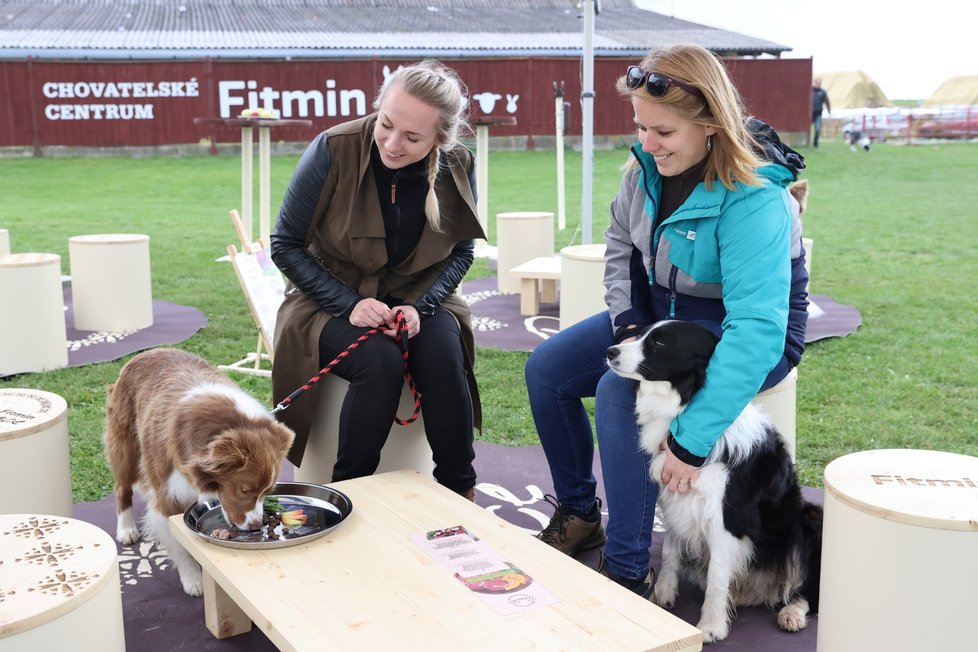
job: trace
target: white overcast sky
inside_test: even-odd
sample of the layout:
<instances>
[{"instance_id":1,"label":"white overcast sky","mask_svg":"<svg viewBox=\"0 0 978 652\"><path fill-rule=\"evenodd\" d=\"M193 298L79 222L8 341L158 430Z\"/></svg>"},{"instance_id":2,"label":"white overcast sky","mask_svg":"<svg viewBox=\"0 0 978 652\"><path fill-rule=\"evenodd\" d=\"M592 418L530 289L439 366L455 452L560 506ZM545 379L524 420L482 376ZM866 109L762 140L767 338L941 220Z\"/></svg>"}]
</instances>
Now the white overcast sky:
<instances>
[{"instance_id":1,"label":"white overcast sky","mask_svg":"<svg viewBox=\"0 0 978 652\"><path fill-rule=\"evenodd\" d=\"M971 0L928 0L918 3L903 3L892 0L634 0L637 5L659 13L772 41L793 48L781 56L789 58L812 57L814 73L861 69L870 76L890 99L926 99L948 78L963 75L978 75L978 57L973 46L978 24L978 6Z\"/></svg>"}]
</instances>

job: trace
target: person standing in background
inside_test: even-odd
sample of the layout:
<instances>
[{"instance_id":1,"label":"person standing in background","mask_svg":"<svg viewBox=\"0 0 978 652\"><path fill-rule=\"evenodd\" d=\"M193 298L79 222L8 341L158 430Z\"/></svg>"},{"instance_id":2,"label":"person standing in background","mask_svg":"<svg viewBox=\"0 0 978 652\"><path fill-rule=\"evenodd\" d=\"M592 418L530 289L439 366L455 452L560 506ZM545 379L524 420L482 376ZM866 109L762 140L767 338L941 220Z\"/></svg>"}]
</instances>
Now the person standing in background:
<instances>
[{"instance_id":1,"label":"person standing in background","mask_svg":"<svg viewBox=\"0 0 978 652\"><path fill-rule=\"evenodd\" d=\"M823 106L831 114L831 106L827 92L821 88L822 81L819 77L813 80L812 95L812 122L814 131L813 138L813 146L817 149L822 123Z\"/></svg>"}]
</instances>

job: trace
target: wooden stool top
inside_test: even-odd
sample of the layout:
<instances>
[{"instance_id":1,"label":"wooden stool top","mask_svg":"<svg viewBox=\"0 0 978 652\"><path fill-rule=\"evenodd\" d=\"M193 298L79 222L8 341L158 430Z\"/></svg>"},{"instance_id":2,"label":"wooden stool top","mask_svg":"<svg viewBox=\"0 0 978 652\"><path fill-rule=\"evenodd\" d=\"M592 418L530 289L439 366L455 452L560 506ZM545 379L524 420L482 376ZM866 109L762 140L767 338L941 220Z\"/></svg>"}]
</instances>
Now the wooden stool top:
<instances>
[{"instance_id":1,"label":"wooden stool top","mask_svg":"<svg viewBox=\"0 0 978 652\"><path fill-rule=\"evenodd\" d=\"M937 451L902 449L885 449L859 452L840 457L825 467L825 487L834 497L852 507L876 517L921 527L978 532L978 458L959 454Z\"/></svg>"},{"instance_id":2,"label":"wooden stool top","mask_svg":"<svg viewBox=\"0 0 978 652\"><path fill-rule=\"evenodd\" d=\"M0 639L48 623L82 605L95 595L110 581L116 581L112 566L118 562L115 541L106 532L91 524L70 518L27 514L0 514Z\"/></svg>"},{"instance_id":3,"label":"wooden stool top","mask_svg":"<svg viewBox=\"0 0 978 652\"><path fill-rule=\"evenodd\" d=\"M606 244L582 244L580 245L573 245L565 247L560 250L560 256L579 260L592 261L603 261L606 250Z\"/></svg>"},{"instance_id":4,"label":"wooden stool top","mask_svg":"<svg viewBox=\"0 0 978 652\"><path fill-rule=\"evenodd\" d=\"M51 253L18 253L14 254L0 255L0 267L22 267L37 266L53 264L60 264L60 255Z\"/></svg>"},{"instance_id":5,"label":"wooden stool top","mask_svg":"<svg viewBox=\"0 0 978 652\"><path fill-rule=\"evenodd\" d=\"M780 381L775 385L762 392L756 394L755 398L762 398L774 395L790 389L796 385L798 372L797 367L793 367L789 373Z\"/></svg>"},{"instance_id":6,"label":"wooden stool top","mask_svg":"<svg viewBox=\"0 0 978 652\"><path fill-rule=\"evenodd\" d=\"M96 244L100 245L109 244L129 244L145 242L150 239L148 235L142 234L91 234L69 237L69 244Z\"/></svg>"},{"instance_id":7,"label":"wooden stool top","mask_svg":"<svg viewBox=\"0 0 978 652\"><path fill-rule=\"evenodd\" d=\"M67 406L65 399L54 393L33 389L0 388L0 442L14 439L47 429L66 418Z\"/></svg>"},{"instance_id":8,"label":"wooden stool top","mask_svg":"<svg viewBox=\"0 0 978 652\"><path fill-rule=\"evenodd\" d=\"M553 219L553 212L529 211L525 211L523 212L507 212L497 213L496 216L497 220L500 219Z\"/></svg>"}]
</instances>

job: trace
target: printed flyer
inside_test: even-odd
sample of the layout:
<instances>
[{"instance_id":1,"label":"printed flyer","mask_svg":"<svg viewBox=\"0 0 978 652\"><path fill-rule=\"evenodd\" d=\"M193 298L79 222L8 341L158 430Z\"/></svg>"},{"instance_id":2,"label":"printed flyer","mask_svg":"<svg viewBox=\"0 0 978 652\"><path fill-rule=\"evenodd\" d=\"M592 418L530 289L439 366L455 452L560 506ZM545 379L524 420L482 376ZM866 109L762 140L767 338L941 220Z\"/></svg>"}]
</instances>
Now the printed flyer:
<instances>
[{"instance_id":1,"label":"printed flyer","mask_svg":"<svg viewBox=\"0 0 978 652\"><path fill-rule=\"evenodd\" d=\"M495 551L460 525L415 535L411 537L424 551L470 590L476 593L492 608L502 616L520 612L530 608L557 603L558 599L519 568L506 561Z\"/></svg>"}]
</instances>

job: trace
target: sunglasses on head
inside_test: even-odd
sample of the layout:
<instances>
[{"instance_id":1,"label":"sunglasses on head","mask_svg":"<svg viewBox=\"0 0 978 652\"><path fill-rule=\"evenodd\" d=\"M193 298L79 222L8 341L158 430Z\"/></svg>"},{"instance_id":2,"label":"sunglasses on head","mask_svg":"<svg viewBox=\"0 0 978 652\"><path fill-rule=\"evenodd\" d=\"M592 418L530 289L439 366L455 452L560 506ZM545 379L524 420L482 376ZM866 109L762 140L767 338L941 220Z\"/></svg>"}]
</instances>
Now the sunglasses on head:
<instances>
[{"instance_id":1,"label":"sunglasses on head","mask_svg":"<svg viewBox=\"0 0 978 652\"><path fill-rule=\"evenodd\" d=\"M660 98L664 96L670 86L674 85L693 95L698 97L705 102L706 98L700 90L688 83L657 72L647 72L634 65L628 67L625 81L628 88L633 90L639 88L644 84L647 91L653 97Z\"/></svg>"}]
</instances>

